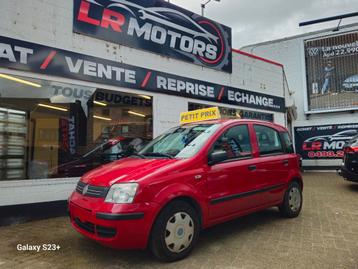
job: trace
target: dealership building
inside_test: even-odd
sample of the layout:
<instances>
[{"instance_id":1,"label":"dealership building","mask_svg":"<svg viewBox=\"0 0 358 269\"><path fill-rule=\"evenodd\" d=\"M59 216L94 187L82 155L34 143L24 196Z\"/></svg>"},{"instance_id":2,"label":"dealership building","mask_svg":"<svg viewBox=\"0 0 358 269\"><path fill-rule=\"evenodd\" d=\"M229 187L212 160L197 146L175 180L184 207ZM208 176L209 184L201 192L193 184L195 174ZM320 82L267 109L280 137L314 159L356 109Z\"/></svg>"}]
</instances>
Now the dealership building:
<instances>
[{"instance_id":1,"label":"dealership building","mask_svg":"<svg viewBox=\"0 0 358 269\"><path fill-rule=\"evenodd\" d=\"M0 13L2 20L0 27L0 206L66 200L81 175L90 169L112 160L120 158L125 149L138 149L149 140L179 123L179 116L181 112L218 105L223 118L245 118L266 120L291 127L295 116L295 102L286 80L282 64L233 48L230 28L164 1L157 0L151 7L144 1L76 0L68 1L42 0L26 1L15 0L0 2Z\"/></svg>"},{"instance_id":2,"label":"dealership building","mask_svg":"<svg viewBox=\"0 0 358 269\"><path fill-rule=\"evenodd\" d=\"M303 157L303 164L306 169L335 169L342 163L343 145L347 140L358 134L358 23L346 26L286 38L252 45L242 48L242 50L278 61L284 65L287 79L290 90L293 94L297 108L297 118L293 123L293 131L296 149Z\"/></svg>"}]
</instances>

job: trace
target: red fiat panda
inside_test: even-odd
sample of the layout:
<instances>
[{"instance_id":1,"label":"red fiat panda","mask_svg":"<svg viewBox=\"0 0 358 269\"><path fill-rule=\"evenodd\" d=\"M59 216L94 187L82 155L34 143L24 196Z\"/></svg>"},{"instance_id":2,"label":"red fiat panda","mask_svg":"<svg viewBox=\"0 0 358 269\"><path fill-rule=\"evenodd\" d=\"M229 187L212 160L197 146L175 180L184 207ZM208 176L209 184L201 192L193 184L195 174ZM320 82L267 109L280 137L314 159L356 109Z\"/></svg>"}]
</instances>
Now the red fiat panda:
<instances>
[{"instance_id":1,"label":"red fiat panda","mask_svg":"<svg viewBox=\"0 0 358 269\"><path fill-rule=\"evenodd\" d=\"M137 154L103 166L84 175L69 200L69 211L72 225L80 233L106 246L122 249L143 249L148 246L155 256L163 260L172 261L184 258L190 253L198 239L200 230L265 208L277 206L283 215L290 218L298 216L302 206L302 191L303 185L299 165L299 157L295 154L287 129L272 123L253 120L215 120L187 124L172 129L153 140Z\"/></svg>"}]
</instances>

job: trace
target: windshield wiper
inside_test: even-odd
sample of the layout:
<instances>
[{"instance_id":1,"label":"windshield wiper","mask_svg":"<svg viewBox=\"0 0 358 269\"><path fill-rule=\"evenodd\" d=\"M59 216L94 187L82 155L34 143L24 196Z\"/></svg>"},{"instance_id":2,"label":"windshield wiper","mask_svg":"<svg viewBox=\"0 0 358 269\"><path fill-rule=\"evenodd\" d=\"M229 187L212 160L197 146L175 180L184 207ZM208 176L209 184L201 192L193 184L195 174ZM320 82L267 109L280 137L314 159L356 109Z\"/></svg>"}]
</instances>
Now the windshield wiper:
<instances>
[{"instance_id":1,"label":"windshield wiper","mask_svg":"<svg viewBox=\"0 0 358 269\"><path fill-rule=\"evenodd\" d=\"M165 157L170 159L174 159L174 157L172 155L164 153L156 152L149 152L144 154L145 156L160 157Z\"/></svg>"},{"instance_id":2,"label":"windshield wiper","mask_svg":"<svg viewBox=\"0 0 358 269\"><path fill-rule=\"evenodd\" d=\"M144 159L146 158L146 156L142 154L136 153L134 153L129 156L131 157L133 156L138 157Z\"/></svg>"}]
</instances>

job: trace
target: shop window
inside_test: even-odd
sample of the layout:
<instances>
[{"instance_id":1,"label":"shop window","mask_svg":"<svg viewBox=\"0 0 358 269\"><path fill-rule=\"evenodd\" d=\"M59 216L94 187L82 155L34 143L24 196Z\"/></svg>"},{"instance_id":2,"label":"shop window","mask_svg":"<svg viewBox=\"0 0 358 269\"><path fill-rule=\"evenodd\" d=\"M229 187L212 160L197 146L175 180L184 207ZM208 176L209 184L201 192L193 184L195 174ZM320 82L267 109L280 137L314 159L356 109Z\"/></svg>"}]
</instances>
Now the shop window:
<instances>
[{"instance_id":1,"label":"shop window","mask_svg":"<svg viewBox=\"0 0 358 269\"><path fill-rule=\"evenodd\" d=\"M150 96L133 94L51 81L7 75L0 78L0 180L78 177L98 166L127 156L141 149L146 143L152 139L152 100Z\"/></svg>"}]
</instances>

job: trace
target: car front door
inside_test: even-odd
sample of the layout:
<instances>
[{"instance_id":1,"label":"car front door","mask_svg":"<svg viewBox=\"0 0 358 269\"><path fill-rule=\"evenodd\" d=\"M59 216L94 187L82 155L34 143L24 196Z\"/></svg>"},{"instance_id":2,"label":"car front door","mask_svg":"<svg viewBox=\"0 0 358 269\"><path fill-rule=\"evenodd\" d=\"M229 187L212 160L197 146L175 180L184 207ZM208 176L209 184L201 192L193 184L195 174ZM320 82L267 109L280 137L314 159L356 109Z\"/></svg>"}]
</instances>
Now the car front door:
<instances>
[{"instance_id":1,"label":"car front door","mask_svg":"<svg viewBox=\"0 0 358 269\"><path fill-rule=\"evenodd\" d=\"M209 212L211 220L219 220L236 214L241 211L243 211L256 206L255 202L249 194L256 188L254 180L256 176L256 161L253 157L252 144L248 124L241 124L229 128L218 138L209 151L208 156L209 162L207 174L207 180L209 204ZM210 163L210 155L218 152L226 152L225 159L218 163Z\"/></svg>"}]
</instances>

